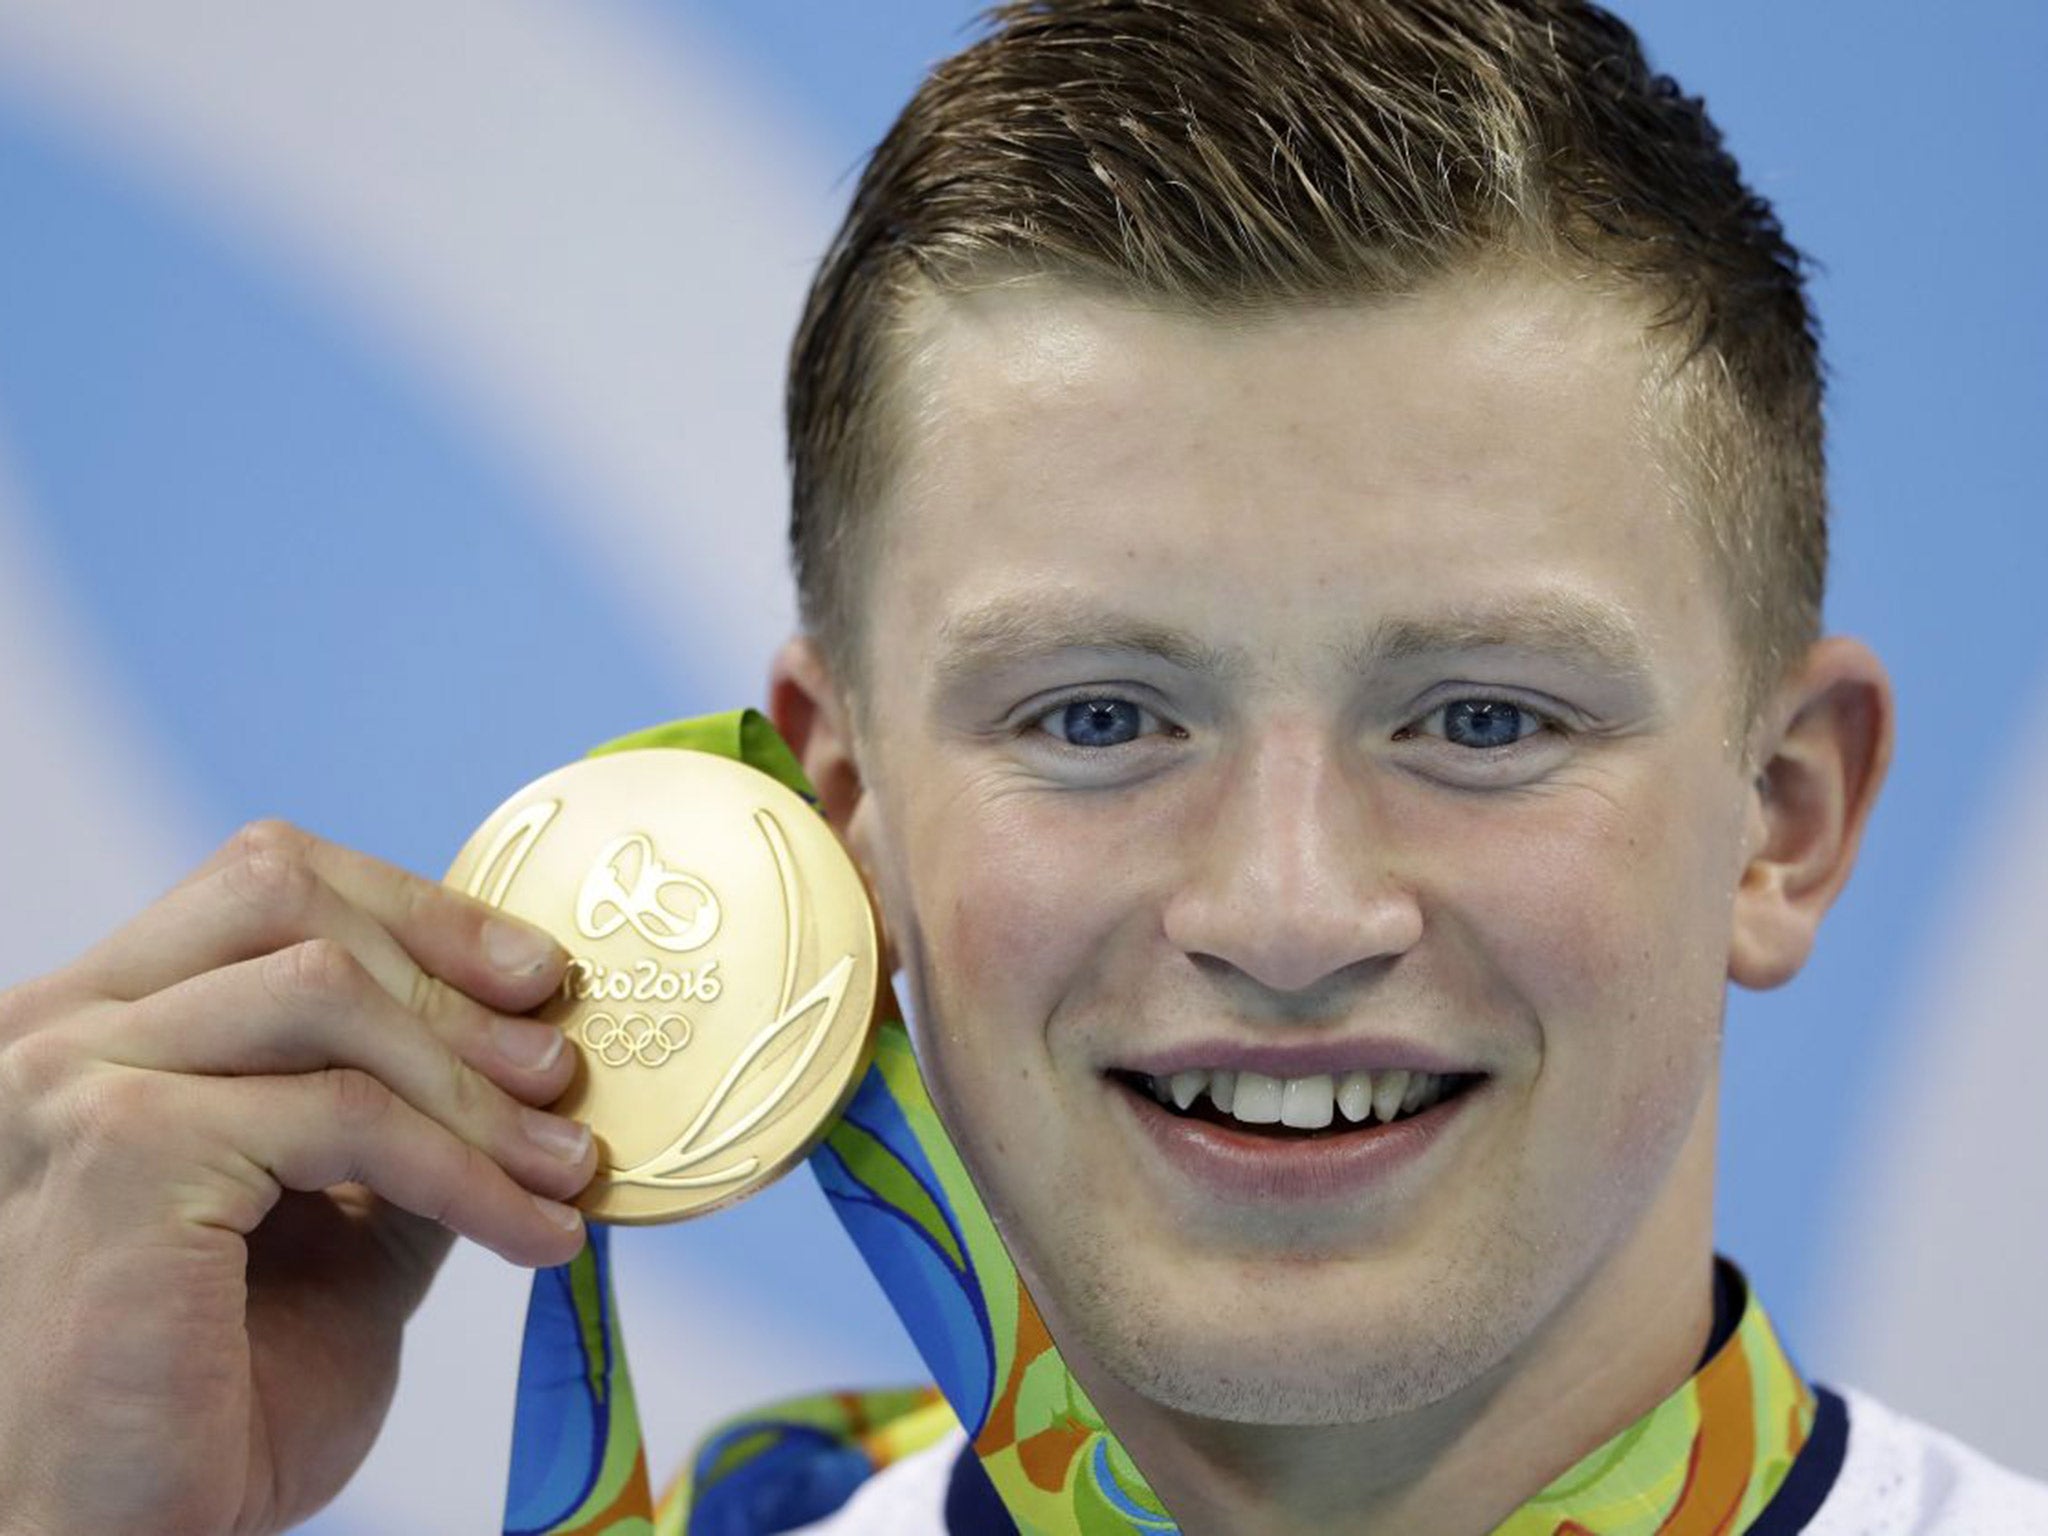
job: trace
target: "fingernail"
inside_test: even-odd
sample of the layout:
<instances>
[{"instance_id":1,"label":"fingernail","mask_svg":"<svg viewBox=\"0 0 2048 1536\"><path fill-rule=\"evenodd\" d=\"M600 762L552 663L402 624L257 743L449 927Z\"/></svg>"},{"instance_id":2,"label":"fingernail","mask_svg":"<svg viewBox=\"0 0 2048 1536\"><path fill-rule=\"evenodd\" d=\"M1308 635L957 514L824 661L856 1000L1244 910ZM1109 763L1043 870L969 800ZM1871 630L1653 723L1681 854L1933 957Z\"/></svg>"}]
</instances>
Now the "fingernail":
<instances>
[{"instance_id":1,"label":"fingernail","mask_svg":"<svg viewBox=\"0 0 2048 1536\"><path fill-rule=\"evenodd\" d=\"M570 1165L578 1165L583 1161L591 1146L591 1131L584 1124L526 1107L522 1112L523 1126L528 1139L551 1155Z\"/></svg>"},{"instance_id":2,"label":"fingernail","mask_svg":"<svg viewBox=\"0 0 2048 1536\"><path fill-rule=\"evenodd\" d=\"M550 1221L564 1230L571 1231L578 1229L582 1224L582 1215L576 1208L538 1195L531 1195L533 1202Z\"/></svg>"},{"instance_id":3,"label":"fingernail","mask_svg":"<svg viewBox=\"0 0 2048 1536\"><path fill-rule=\"evenodd\" d=\"M500 918L486 920L482 935L483 952L493 967L510 976L525 977L539 974L555 959L558 949L554 941L540 930Z\"/></svg>"},{"instance_id":4,"label":"fingernail","mask_svg":"<svg viewBox=\"0 0 2048 1536\"><path fill-rule=\"evenodd\" d=\"M543 1070L553 1065L563 1050L566 1036L553 1024L511 1019L501 1019L494 1022L492 1028L493 1045L500 1055L517 1067L528 1070Z\"/></svg>"}]
</instances>

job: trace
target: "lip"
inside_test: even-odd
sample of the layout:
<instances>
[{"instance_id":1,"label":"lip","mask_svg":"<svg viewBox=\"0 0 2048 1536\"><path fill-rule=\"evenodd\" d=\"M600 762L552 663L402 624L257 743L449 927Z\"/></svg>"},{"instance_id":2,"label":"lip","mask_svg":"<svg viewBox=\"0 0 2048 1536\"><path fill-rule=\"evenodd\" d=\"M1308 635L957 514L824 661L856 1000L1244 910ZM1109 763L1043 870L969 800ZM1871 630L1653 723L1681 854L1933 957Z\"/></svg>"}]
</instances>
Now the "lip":
<instances>
[{"instance_id":1,"label":"lip","mask_svg":"<svg viewBox=\"0 0 2048 1536\"><path fill-rule=\"evenodd\" d=\"M1404 1070L1446 1076L1488 1074L1483 1065L1454 1057L1432 1046L1389 1038L1362 1037L1348 1040L1252 1043L1220 1039L1177 1046L1114 1063L1112 1069L1160 1078L1193 1069L1251 1071L1282 1079L1351 1072Z\"/></svg>"},{"instance_id":2,"label":"lip","mask_svg":"<svg viewBox=\"0 0 2048 1536\"><path fill-rule=\"evenodd\" d=\"M1213 1198L1232 1203L1333 1201L1370 1193L1419 1164L1487 1091L1489 1083L1483 1079L1454 1097L1391 1125L1314 1138L1267 1137L1172 1113L1152 1099L1122 1084L1109 1084L1173 1174Z\"/></svg>"}]
</instances>

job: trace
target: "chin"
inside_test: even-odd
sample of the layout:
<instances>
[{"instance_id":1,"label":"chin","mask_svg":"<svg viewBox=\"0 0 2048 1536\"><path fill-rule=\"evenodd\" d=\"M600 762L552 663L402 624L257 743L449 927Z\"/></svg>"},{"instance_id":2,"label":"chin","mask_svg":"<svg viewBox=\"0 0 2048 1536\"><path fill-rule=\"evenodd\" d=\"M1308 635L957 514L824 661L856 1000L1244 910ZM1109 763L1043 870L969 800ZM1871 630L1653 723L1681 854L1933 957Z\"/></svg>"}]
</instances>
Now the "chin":
<instances>
[{"instance_id":1,"label":"chin","mask_svg":"<svg viewBox=\"0 0 2048 1536\"><path fill-rule=\"evenodd\" d=\"M1394 1275L1346 1277L1336 1265L1323 1284L1305 1285L1299 1272L1203 1286L1192 1275L1159 1284L1133 1273L1105 1272L1063 1307L1055 1331L1125 1390L1172 1412L1225 1423L1308 1426L1366 1423L1408 1414L1485 1385L1534 1328L1543 1306L1526 1278L1503 1269L1466 1265L1439 1268L1429 1281L1401 1283Z\"/></svg>"},{"instance_id":2,"label":"chin","mask_svg":"<svg viewBox=\"0 0 2048 1536\"><path fill-rule=\"evenodd\" d=\"M1126 1389L1171 1412L1212 1422L1270 1426L1320 1426L1353 1425L1394 1419L1448 1399L1474 1382L1484 1365L1448 1351L1418 1345L1371 1351L1316 1349L1291 1341L1254 1358L1165 1351L1104 1363Z\"/></svg>"}]
</instances>

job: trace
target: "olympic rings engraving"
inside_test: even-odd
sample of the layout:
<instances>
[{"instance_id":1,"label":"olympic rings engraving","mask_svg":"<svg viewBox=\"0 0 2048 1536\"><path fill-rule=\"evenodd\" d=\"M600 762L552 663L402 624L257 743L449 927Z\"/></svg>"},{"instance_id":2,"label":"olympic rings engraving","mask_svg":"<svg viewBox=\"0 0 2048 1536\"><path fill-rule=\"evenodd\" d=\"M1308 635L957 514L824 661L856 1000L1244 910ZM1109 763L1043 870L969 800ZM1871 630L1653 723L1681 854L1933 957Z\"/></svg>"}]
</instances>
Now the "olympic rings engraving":
<instances>
[{"instance_id":1,"label":"olympic rings engraving","mask_svg":"<svg viewBox=\"0 0 2048 1536\"><path fill-rule=\"evenodd\" d=\"M606 1012L595 1012L583 1019L579 1032L585 1045L607 1066L620 1069L635 1061L648 1068L658 1068L689 1045L693 1034L688 1020L679 1014L668 1013L656 1018L637 1012L618 1017Z\"/></svg>"}]
</instances>

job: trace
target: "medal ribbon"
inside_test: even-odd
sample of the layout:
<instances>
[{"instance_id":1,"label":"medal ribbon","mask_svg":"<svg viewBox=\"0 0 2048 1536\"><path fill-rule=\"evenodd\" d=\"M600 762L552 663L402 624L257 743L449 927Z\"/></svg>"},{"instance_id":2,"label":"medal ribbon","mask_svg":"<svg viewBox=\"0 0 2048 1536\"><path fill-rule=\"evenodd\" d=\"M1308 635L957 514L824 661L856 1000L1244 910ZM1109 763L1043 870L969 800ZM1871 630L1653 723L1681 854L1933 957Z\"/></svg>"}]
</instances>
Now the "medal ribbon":
<instances>
[{"instance_id":1,"label":"medal ribbon","mask_svg":"<svg viewBox=\"0 0 2048 1536\"><path fill-rule=\"evenodd\" d=\"M885 1018L872 1064L841 1119L809 1158L809 1166L935 1378L943 1403L928 1391L818 1396L736 1421L714 1434L656 1512L612 1293L606 1228L592 1225L587 1249L571 1264L535 1274L520 1368L504 1536L767 1536L825 1517L881 1466L944 1435L957 1419L1021 1536L1165 1536L1178 1530L1060 1357L929 1099L902 1021ZM1813 1428L1815 1401L1747 1287L1736 1331L1677 1393L1567 1471L1498 1528L1497 1536L1740 1536L1769 1502ZM611 742L598 752L662 746L714 752L751 764L816 803L797 761L763 716L748 710L678 722Z\"/></svg>"}]
</instances>

